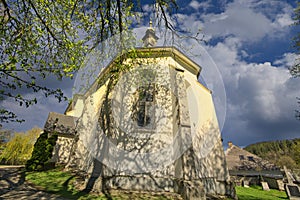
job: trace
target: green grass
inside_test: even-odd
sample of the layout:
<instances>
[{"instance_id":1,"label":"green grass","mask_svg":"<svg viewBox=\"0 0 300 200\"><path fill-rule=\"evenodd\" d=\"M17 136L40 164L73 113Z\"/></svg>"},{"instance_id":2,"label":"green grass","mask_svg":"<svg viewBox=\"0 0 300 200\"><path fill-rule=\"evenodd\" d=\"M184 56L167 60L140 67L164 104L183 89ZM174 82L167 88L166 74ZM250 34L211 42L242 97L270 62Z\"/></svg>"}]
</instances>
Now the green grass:
<instances>
[{"instance_id":1,"label":"green grass","mask_svg":"<svg viewBox=\"0 0 300 200\"><path fill-rule=\"evenodd\" d=\"M72 182L76 179L70 173L61 171L58 169L54 169L56 170L52 170L41 172L27 172L26 175L26 181L30 182L36 186L40 189L44 190L50 193L56 193L63 196L72 198L73 196L74 198L78 197L78 191L76 191L72 185Z\"/></svg>"},{"instance_id":2,"label":"green grass","mask_svg":"<svg viewBox=\"0 0 300 200\"><path fill-rule=\"evenodd\" d=\"M65 172L58 169L51 170L42 172L26 172L26 180L31 183L43 190L52 193L71 199L82 199L80 200L89 199L93 199L104 200L108 199L119 200L129 200L133 199L146 200L162 200L173 199L171 196L159 195L144 194L131 192L111 191L111 193L98 195L93 194L89 194L79 191L74 188L73 183L76 179L71 173ZM263 191L261 186L252 186L248 188L237 186L236 188L236 192L239 200L278 200L289 199L284 191L273 190L267 191Z\"/></svg>"},{"instance_id":3,"label":"green grass","mask_svg":"<svg viewBox=\"0 0 300 200\"><path fill-rule=\"evenodd\" d=\"M261 186L252 186L248 188L237 186L236 188L236 192L239 200L276 200L289 199L284 191L281 191L270 189L270 191L264 191Z\"/></svg>"},{"instance_id":4,"label":"green grass","mask_svg":"<svg viewBox=\"0 0 300 200\"><path fill-rule=\"evenodd\" d=\"M98 195L92 194L88 194L84 192L76 190L72 183L75 181L76 177L72 176L71 173L61 171L57 169L41 172L26 172L26 181L43 190L47 192L52 193L71 199L82 199L80 200L91 199L104 200L108 199L119 200L130 200L134 199L145 200L164 200L173 199L171 196L159 195L144 194L132 192L110 191L110 193Z\"/></svg>"}]
</instances>

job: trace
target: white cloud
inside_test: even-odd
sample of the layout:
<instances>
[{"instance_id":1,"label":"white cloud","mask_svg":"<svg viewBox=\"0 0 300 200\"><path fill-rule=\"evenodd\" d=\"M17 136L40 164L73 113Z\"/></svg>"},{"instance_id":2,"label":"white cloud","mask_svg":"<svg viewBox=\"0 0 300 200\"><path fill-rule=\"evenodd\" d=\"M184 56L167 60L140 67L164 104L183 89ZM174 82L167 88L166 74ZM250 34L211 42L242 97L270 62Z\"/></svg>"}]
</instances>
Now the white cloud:
<instances>
[{"instance_id":1,"label":"white cloud","mask_svg":"<svg viewBox=\"0 0 300 200\"><path fill-rule=\"evenodd\" d=\"M276 25L280 27L278 28L281 28L289 26L293 24L293 20L291 16L292 15L290 15L286 13L282 13L284 14L280 14L276 17L275 24L278 24Z\"/></svg>"},{"instance_id":2,"label":"white cloud","mask_svg":"<svg viewBox=\"0 0 300 200\"><path fill-rule=\"evenodd\" d=\"M196 10L200 8L201 6L199 2L195 0L192 0L189 4L189 6Z\"/></svg>"},{"instance_id":3,"label":"white cloud","mask_svg":"<svg viewBox=\"0 0 300 200\"><path fill-rule=\"evenodd\" d=\"M207 49L221 71L225 86L227 98L227 110L226 121L224 129L225 133L224 137L228 140L232 140L247 145L251 139L258 141L273 139L293 138L300 130L298 123L294 118L294 111L297 107L296 102L296 97L300 96L300 92L297 88L300 84L300 79L292 79L287 68L273 66L270 62L258 63L248 63L242 60L238 55L239 48L225 41L224 43L219 43L214 46L209 46ZM293 58L294 54L286 54L283 58L276 63L283 64L288 62ZM229 135L233 132L240 135ZM290 124L284 128L284 124Z\"/></svg>"},{"instance_id":4,"label":"white cloud","mask_svg":"<svg viewBox=\"0 0 300 200\"><path fill-rule=\"evenodd\" d=\"M204 2L204 1L200 3L196 0L192 0L189 4L189 6L196 10L200 9L198 8L204 8L202 9L206 10L211 7L210 3L212 2L208 1Z\"/></svg>"},{"instance_id":5,"label":"white cloud","mask_svg":"<svg viewBox=\"0 0 300 200\"><path fill-rule=\"evenodd\" d=\"M142 9L146 15L147 14L153 12L154 8L153 4L147 4L143 6Z\"/></svg>"},{"instance_id":6,"label":"white cloud","mask_svg":"<svg viewBox=\"0 0 300 200\"><path fill-rule=\"evenodd\" d=\"M296 56L298 55L294 53L286 53L282 56L283 57L279 59L274 61L275 66L276 65L279 65L281 67L289 68L293 66L294 66L296 59L300 56Z\"/></svg>"},{"instance_id":7,"label":"white cloud","mask_svg":"<svg viewBox=\"0 0 300 200\"><path fill-rule=\"evenodd\" d=\"M218 36L228 36L232 35L244 41L258 41L266 36L275 37L283 36L288 31L288 27L292 22L292 12L285 8L290 8L290 5L281 2L275 1L269 2L268 6L274 6L273 9L279 9L276 7L280 6L281 10L275 14L271 14L269 10L261 9L262 8L257 6L262 4L258 2L253 0L239 1L235 0L234 2L228 4L224 12L217 14L203 14L202 17L204 21L204 32L209 35ZM270 14L272 17L274 18L270 18Z\"/></svg>"},{"instance_id":8,"label":"white cloud","mask_svg":"<svg viewBox=\"0 0 300 200\"><path fill-rule=\"evenodd\" d=\"M214 61L216 62L220 69L223 74L225 69L223 66L230 66L236 64L235 62L238 58L237 50L238 40L237 38L227 38L223 43L219 43L214 46L208 46L208 50L209 54L213 56ZM237 42L234 46L234 41L236 41Z\"/></svg>"},{"instance_id":9,"label":"white cloud","mask_svg":"<svg viewBox=\"0 0 300 200\"><path fill-rule=\"evenodd\" d=\"M211 33L217 36L224 36L233 35L238 37L244 40L255 40L263 37L265 34L269 32L270 22L263 14L255 13L250 9L239 4L233 4L232 6L228 7L224 13L216 15L209 15L205 17L206 22L204 28L205 32Z\"/></svg>"}]
</instances>

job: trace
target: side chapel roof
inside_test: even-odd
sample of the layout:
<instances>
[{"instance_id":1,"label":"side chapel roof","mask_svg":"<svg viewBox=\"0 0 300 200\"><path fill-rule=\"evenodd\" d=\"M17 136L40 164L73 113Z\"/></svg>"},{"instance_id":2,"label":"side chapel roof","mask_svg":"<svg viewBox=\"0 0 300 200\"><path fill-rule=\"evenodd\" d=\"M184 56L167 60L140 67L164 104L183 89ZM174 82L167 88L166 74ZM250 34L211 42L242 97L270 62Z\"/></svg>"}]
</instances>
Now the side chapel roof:
<instances>
[{"instance_id":1,"label":"side chapel roof","mask_svg":"<svg viewBox=\"0 0 300 200\"><path fill-rule=\"evenodd\" d=\"M55 132L60 135L69 136L74 136L76 133L75 127L75 123L77 119L75 117L57 113L53 112L50 112L44 126L44 131L50 132L51 133Z\"/></svg>"},{"instance_id":2,"label":"side chapel roof","mask_svg":"<svg viewBox=\"0 0 300 200\"><path fill-rule=\"evenodd\" d=\"M260 157L245 150L229 142L229 146L227 150L225 151L225 155L228 169L231 170L275 170L279 169L277 166L265 160Z\"/></svg>"}]
</instances>

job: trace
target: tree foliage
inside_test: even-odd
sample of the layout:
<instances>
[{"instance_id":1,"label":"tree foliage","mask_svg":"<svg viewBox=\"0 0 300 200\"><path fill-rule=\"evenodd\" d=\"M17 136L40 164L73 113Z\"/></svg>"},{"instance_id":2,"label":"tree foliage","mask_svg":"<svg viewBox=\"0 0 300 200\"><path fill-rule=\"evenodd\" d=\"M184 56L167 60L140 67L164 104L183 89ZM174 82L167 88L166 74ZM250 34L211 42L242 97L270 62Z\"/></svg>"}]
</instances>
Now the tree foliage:
<instances>
[{"instance_id":1,"label":"tree foliage","mask_svg":"<svg viewBox=\"0 0 300 200\"><path fill-rule=\"evenodd\" d=\"M0 126L0 146L6 144L11 138L13 132L10 130L2 129Z\"/></svg>"},{"instance_id":2,"label":"tree foliage","mask_svg":"<svg viewBox=\"0 0 300 200\"><path fill-rule=\"evenodd\" d=\"M41 129L36 127L24 133L15 133L11 140L6 144L4 149L1 155L0 156L0 160L5 163L10 164L25 164L25 163L31 156L34 144L38 136L40 135Z\"/></svg>"},{"instance_id":3,"label":"tree foliage","mask_svg":"<svg viewBox=\"0 0 300 200\"><path fill-rule=\"evenodd\" d=\"M1 54L0 65L0 100L8 98L12 98L21 106L29 106L38 102L36 97L31 98L22 95L22 90L26 89L32 92L43 92L45 96L53 95L60 101L66 99L61 89L48 87L43 84L42 80L50 76L54 76L60 79L63 77L72 77L81 64L86 54L96 47L98 43L115 34L127 30L140 15L135 13L142 13L142 7L139 1L129 0L83 0L85 1L71 0L67 1L63 0L1 0L0 5L0 36L1 40L0 45ZM157 17L160 19L161 24L170 29L174 29L168 18L168 12L173 12L176 7L176 0L152 0L160 11ZM1 107L0 112L0 123L14 121L22 122L14 113L7 109Z\"/></svg>"},{"instance_id":4,"label":"tree foliage","mask_svg":"<svg viewBox=\"0 0 300 200\"><path fill-rule=\"evenodd\" d=\"M250 146L245 147L245 151L246 150L261 157L261 158L269 160L273 162L279 166L282 166L286 162L287 167L298 168L300 169L300 138L298 139L288 140L276 141L264 142L248 145Z\"/></svg>"},{"instance_id":5,"label":"tree foliage","mask_svg":"<svg viewBox=\"0 0 300 200\"><path fill-rule=\"evenodd\" d=\"M11 130L2 129L1 125L0 128L0 155L2 155L2 153L4 150L7 143L11 138L13 133ZM0 158L0 164L2 163Z\"/></svg>"},{"instance_id":6,"label":"tree foliage","mask_svg":"<svg viewBox=\"0 0 300 200\"><path fill-rule=\"evenodd\" d=\"M277 164L282 167L286 166L291 169L294 169L296 167L296 163L295 160L294 160L289 156L287 155L283 155L285 156L281 156L277 161Z\"/></svg>"}]
</instances>

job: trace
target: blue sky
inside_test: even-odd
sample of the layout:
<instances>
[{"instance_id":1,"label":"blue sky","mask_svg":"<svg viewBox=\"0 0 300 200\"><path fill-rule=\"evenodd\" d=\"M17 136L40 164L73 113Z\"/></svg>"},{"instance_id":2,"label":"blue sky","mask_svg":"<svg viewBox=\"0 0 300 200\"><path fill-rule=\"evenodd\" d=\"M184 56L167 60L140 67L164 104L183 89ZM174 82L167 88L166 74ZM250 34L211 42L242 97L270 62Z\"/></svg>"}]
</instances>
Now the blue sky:
<instances>
[{"instance_id":1,"label":"blue sky","mask_svg":"<svg viewBox=\"0 0 300 200\"><path fill-rule=\"evenodd\" d=\"M222 135L224 142L232 141L236 145L244 146L256 142L274 140L300 138L300 121L295 120L295 109L300 108L296 102L296 97L300 95L300 79L291 78L288 70L294 63L296 56L292 46L291 39L299 31L299 27L291 27L294 7L296 6L296 1L274 0L233 0L229 1L223 0L192 1L178 0L179 8L177 15L177 24L194 32L201 29L207 43L201 45L202 51L206 51L198 61L203 68L201 76L208 81L208 85L213 91L217 114L221 121ZM27 121L21 124L14 123L4 124L4 128L20 131L25 131L35 126L43 127L49 111L63 113L68 102L59 103L53 98L45 99L41 93L26 93L25 96L37 96L39 103L29 108L18 107L13 101L7 100L0 102L1 106L9 108ZM72 97L73 80L55 81L50 78L45 82L53 87L62 87L68 97ZM226 93L225 102L219 103L220 89L216 80L222 80L222 84ZM211 76L206 76L212 68L212 62L217 68L222 79ZM146 19L138 30L138 36L144 33L146 26Z\"/></svg>"}]
</instances>

